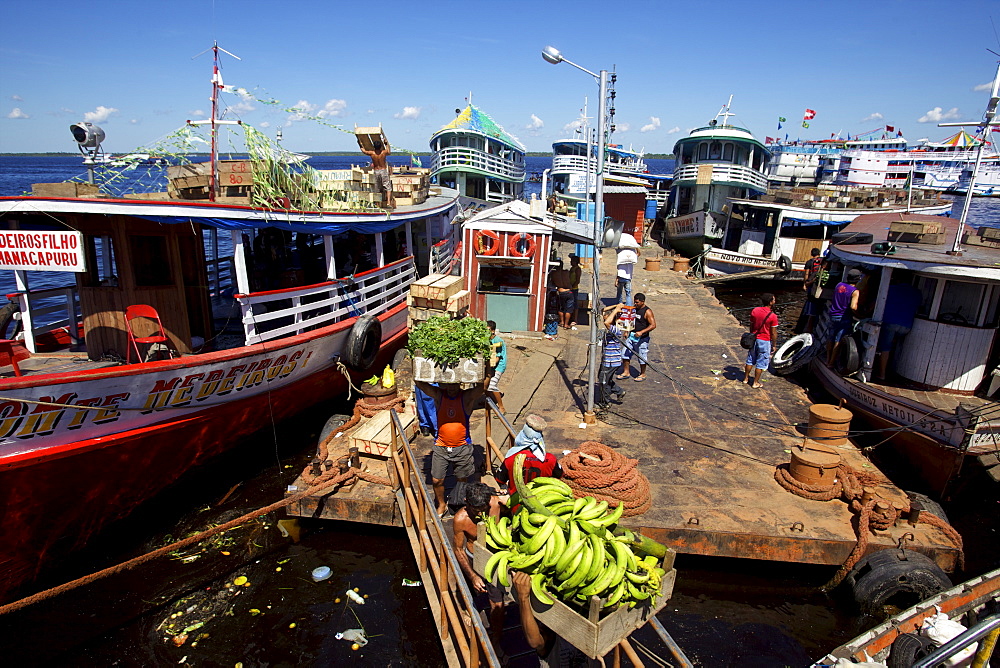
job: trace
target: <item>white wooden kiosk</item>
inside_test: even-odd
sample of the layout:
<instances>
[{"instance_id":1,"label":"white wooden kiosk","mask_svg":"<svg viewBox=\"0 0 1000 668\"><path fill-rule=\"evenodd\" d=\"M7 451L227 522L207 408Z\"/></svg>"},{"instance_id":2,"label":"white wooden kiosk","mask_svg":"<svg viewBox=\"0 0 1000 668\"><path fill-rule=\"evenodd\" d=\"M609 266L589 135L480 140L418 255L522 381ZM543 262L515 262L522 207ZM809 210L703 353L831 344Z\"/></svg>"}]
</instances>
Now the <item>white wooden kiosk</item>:
<instances>
[{"instance_id":1,"label":"white wooden kiosk","mask_svg":"<svg viewBox=\"0 0 1000 668\"><path fill-rule=\"evenodd\" d=\"M522 201L513 201L478 213L463 224L463 239L462 274L465 280L465 287L471 294L470 314L481 319L496 321L499 331L543 331L544 323L549 265L553 228L529 216L529 205Z\"/></svg>"}]
</instances>

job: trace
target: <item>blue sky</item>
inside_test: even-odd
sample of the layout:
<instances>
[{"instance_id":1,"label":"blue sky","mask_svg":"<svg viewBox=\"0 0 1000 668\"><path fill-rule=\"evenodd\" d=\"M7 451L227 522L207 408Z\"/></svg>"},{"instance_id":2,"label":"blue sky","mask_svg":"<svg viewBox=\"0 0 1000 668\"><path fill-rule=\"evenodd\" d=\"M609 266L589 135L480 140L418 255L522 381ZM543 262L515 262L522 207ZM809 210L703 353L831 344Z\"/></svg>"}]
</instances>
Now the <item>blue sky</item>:
<instances>
[{"instance_id":1,"label":"blue sky","mask_svg":"<svg viewBox=\"0 0 1000 668\"><path fill-rule=\"evenodd\" d=\"M352 135L290 114L282 108L300 107L346 128L382 124L393 146L423 152L432 133L451 120L471 90L474 102L533 151L549 151L552 141L568 137L587 96L592 117L596 115L598 89L592 78L566 64L552 66L540 58L541 48L552 43L569 59L592 71L617 69L616 142L649 152L670 152L677 139L711 119L733 94L734 121L761 138L777 135L777 117L787 117L782 134L813 140L895 126L910 140L944 138L955 131L935 126L939 120L980 120L998 59L986 49L1000 50L988 3L964 1L814 2L598 2L382 0L376 3L301 0L281 3L254 0L20 1L4 3L4 38L0 44L0 152L76 151L68 126L89 119L106 130L105 151L119 154L154 142L209 111L211 54L195 57L215 42L241 59L222 57L224 83L248 90L250 95L226 94L227 116L249 122L272 137L280 126L286 147L301 152L355 149ZM800 126L806 108L817 111L807 130Z\"/></svg>"}]
</instances>

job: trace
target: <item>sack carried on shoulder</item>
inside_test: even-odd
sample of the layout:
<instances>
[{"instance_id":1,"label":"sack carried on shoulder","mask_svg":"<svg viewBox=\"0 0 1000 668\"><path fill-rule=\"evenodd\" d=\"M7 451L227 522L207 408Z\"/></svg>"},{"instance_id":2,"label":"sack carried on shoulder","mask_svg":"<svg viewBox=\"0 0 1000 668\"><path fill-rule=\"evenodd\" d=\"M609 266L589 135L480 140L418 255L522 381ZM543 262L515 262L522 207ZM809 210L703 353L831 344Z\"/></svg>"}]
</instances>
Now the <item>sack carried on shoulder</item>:
<instances>
[{"instance_id":1,"label":"sack carried on shoulder","mask_svg":"<svg viewBox=\"0 0 1000 668\"><path fill-rule=\"evenodd\" d=\"M745 349L750 349L754 344L756 340L756 334L749 332L744 332L741 336L740 343L741 347Z\"/></svg>"}]
</instances>

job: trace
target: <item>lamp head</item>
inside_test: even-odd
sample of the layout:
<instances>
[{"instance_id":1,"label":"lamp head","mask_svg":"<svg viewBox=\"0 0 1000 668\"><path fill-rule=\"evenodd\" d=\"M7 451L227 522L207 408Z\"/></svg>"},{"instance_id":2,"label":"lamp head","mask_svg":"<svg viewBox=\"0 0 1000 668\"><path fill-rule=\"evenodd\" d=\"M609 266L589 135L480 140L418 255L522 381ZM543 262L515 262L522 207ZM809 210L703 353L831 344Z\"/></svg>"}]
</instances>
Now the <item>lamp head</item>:
<instances>
[{"instance_id":1,"label":"lamp head","mask_svg":"<svg viewBox=\"0 0 1000 668\"><path fill-rule=\"evenodd\" d=\"M71 133L81 148L96 148L105 140L105 133L100 127L88 122L82 122L70 126Z\"/></svg>"},{"instance_id":2,"label":"lamp head","mask_svg":"<svg viewBox=\"0 0 1000 668\"><path fill-rule=\"evenodd\" d=\"M559 50L551 46L546 46L542 51L542 55L543 59L552 64L558 64L564 60L562 55Z\"/></svg>"}]
</instances>

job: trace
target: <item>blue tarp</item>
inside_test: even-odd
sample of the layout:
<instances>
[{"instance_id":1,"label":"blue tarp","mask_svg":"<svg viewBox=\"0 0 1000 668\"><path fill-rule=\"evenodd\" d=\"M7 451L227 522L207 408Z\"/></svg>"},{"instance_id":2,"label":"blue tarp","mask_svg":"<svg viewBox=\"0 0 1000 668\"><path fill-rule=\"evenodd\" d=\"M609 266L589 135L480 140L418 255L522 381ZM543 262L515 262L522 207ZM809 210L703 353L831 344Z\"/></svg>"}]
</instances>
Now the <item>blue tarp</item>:
<instances>
[{"instance_id":1,"label":"blue tarp","mask_svg":"<svg viewBox=\"0 0 1000 668\"><path fill-rule=\"evenodd\" d=\"M272 228L297 232L334 235L351 231L366 234L390 231L405 224L405 220L387 218L383 215L373 215L370 220L351 223L288 221L284 221L278 216L265 220L259 220L166 216L138 216L162 224L201 224L227 230L239 230Z\"/></svg>"}]
</instances>

